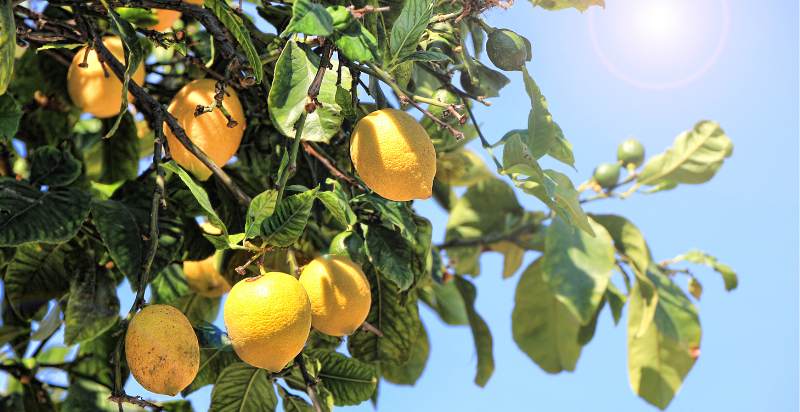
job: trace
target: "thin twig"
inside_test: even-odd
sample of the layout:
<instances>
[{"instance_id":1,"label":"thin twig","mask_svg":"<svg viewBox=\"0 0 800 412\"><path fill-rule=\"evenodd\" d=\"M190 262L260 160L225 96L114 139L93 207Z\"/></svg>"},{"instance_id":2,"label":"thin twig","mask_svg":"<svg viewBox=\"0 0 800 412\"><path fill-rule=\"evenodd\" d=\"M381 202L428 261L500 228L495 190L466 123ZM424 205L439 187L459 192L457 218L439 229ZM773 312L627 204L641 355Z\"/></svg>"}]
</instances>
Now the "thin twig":
<instances>
[{"instance_id":1,"label":"thin twig","mask_svg":"<svg viewBox=\"0 0 800 412\"><path fill-rule=\"evenodd\" d=\"M316 388L317 383L315 379L310 375L307 369L302 353L299 353L295 359L296 364L299 366L306 388L306 391L309 397L316 412L322 412L322 408L317 395Z\"/></svg>"},{"instance_id":2,"label":"thin twig","mask_svg":"<svg viewBox=\"0 0 800 412\"><path fill-rule=\"evenodd\" d=\"M366 190L355 178L342 171L336 166L333 163L329 158L322 154L320 149L313 142L303 141L303 149L310 155L318 160L323 166L327 168L332 175L338 179L343 181L355 187Z\"/></svg>"},{"instance_id":3,"label":"thin twig","mask_svg":"<svg viewBox=\"0 0 800 412\"><path fill-rule=\"evenodd\" d=\"M123 395L113 395L109 396L109 400L118 404L127 403L131 404L136 405L142 408L149 408L156 412L164 411L165 409L159 405L144 399L140 396L133 396L127 395L121 394Z\"/></svg>"}]
</instances>

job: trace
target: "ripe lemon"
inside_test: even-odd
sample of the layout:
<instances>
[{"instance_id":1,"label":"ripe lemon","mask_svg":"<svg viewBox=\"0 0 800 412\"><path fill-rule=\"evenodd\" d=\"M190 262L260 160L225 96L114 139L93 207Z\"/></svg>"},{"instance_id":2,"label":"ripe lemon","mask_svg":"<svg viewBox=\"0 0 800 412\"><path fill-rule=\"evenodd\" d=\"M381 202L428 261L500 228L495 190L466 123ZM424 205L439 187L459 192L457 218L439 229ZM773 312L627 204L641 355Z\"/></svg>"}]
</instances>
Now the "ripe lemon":
<instances>
[{"instance_id":1,"label":"ripe lemon","mask_svg":"<svg viewBox=\"0 0 800 412\"><path fill-rule=\"evenodd\" d=\"M295 277L280 272L270 272L261 276L242 280L233 286L224 305L224 322L235 351L242 360L253 366L275 372L282 370L293 358L301 352L310 332L311 322L311 309L308 296Z\"/></svg>"},{"instance_id":2,"label":"ripe lemon","mask_svg":"<svg viewBox=\"0 0 800 412\"><path fill-rule=\"evenodd\" d=\"M197 261L183 261L183 271L186 277L189 288L194 291L199 295L211 298L219 297L228 292L231 288L229 283L221 273L221 268L223 255L222 251L218 251L211 256L203 260Z\"/></svg>"},{"instance_id":3,"label":"ripe lemon","mask_svg":"<svg viewBox=\"0 0 800 412\"><path fill-rule=\"evenodd\" d=\"M84 60L88 46L85 46L76 53L69 68L67 76L68 93L74 104L84 111L93 115L98 118L108 118L119 114L122 101L122 84L110 68L101 64L95 50L89 51L86 60L88 67L80 67ZM104 37L103 44L120 62L125 63L123 45L119 37ZM140 64L131 79L139 85L144 83L145 74L144 65Z\"/></svg>"},{"instance_id":4,"label":"ripe lemon","mask_svg":"<svg viewBox=\"0 0 800 412\"><path fill-rule=\"evenodd\" d=\"M181 17L181 12L175 10L161 9L152 9L155 13L158 20L158 23L150 27L150 29L162 32L172 28L173 24Z\"/></svg>"},{"instance_id":5,"label":"ripe lemon","mask_svg":"<svg viewBox=\"0 0 800 412\"><path fill-rule=\"evenodd\" d=\"M199 368L199 343L188 319L177 309L171 306L157 304L146 307L134 316L128 327L125 339L125 350L127 362L134 377L143 387L151 392L173 396L180 392L194 380Z\"/></svg>"},{"instance_id":6,"label":"ripe lemon","mask_svg":"<svg viewBox=\"0 0 800 412\"><path fill-rule=\"evenodd\" d=\"M433 179L436 173L436 153L429 136L423 127L411 116L403 111L392 109L382 109L373 112L361 119L356 126L352 135L350 150L351 159L357 172L369 188L385 198L396 201L404 201L429 198L432 193Z\"/></svg>"},{"instance_id":7,"label":"ripe lemon","mask_svg":"<svg viewBox=\"0 0 800 412\"><path fill-rule=\"evenodd\" d=\"M235 91L231 87L226 88L226 94L223 99L223 105L238 124L231 128L227 126L228 122L222 111L216 108L212 112L194 116L195 110L198 105L209 106L214 102L216 80L208 79L193 80L176 93L167 110L176 118L191 140L207 154L216 165L223 166L236 152L241 142L245 127L245 118L243 108ZM171 155L174 160L201 180L206 180L213 173L207 167L181 144L165 123L164 129Z\"/></svg>"},{"instance_id":8,"label":"ripe lemon","mask_svg":"<svg viewBox=\"0 0 800 412\"><path fill-rule=\"evenodd\" d=\"M362 325L368 314L371 303L370 285L360 266L346 257L329 255L316 258L305 266L300 277L300 282L308 294L311 303L312 319L312 326L323 333L333 336L343 336L352 334Z\"/></svg>"}]
</instances>

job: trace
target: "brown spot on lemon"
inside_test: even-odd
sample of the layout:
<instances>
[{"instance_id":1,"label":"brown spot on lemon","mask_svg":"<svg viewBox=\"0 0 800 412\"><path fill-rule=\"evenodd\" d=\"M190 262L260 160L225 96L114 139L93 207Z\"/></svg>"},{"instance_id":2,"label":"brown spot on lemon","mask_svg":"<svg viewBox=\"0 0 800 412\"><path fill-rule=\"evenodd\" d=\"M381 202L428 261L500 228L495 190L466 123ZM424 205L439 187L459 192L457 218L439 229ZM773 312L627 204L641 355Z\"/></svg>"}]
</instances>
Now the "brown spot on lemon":
<instances>
[{"instance_id":1,"label":"brown spot on lemon","mask_svg":"<svg viewBox=\"0 0 800 412\"><path fill-rule=\"evenodd\" d=\"M126 360L134 377L143 387L151 392L173 396L180 392L194 380L199 368L199 343L188 319L176 308L166 305L149 305L134 316L128 327L125 339Z\"/></svg>"}]
</instances>

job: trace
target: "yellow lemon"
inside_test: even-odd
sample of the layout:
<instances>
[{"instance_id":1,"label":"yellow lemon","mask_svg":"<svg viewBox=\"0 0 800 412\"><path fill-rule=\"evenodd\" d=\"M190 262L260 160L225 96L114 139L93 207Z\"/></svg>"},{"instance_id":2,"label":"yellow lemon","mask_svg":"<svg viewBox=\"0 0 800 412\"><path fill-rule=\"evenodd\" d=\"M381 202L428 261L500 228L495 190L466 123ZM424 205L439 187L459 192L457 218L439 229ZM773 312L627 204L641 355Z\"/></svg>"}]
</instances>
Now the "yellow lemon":
<instances>
[{"instance_id":1,"label":"yellow lemon","mask_svg":"<svg viewBox=\"0 0 800 412\"><path fill-rule=\"evenodd\" d=\"M162 32L172 28L173 24L181 17L181 12L175 10L161 9L153 9L159 22L155 25L150 27L150 29Z\"/></svg>"},{"instance_id":2,"label":"yellow lemon","mask_svg":"<svg viewBox=\"0 0 800 412\"><path fill-rule=\"evenodd\" d=\"M353 131L350 148L351 159L356 170L368 187L383 197L391 200L400 201L429 198L432 193L433 179L436 173L436 153L429 136L422 126L411 116L403 111L392 109L382 109L371 113L360 120Z\"/></svg>"},{"instance_id":3,"label":"yellow lemon","mask_svg":"<svg viewBox=\"0 0 800 412\"><path fill-rule=\"evenodd\" d=\"M311 309L308 296L296 278L282 272L270 272L260 276L241 280L232 287L224 306L224 322L235 352L244 361L253 366L275 372L282 370L293 358L301 352L310 332L311 322Z\"/></svg>"},{"instance_id":4,"label":"yellow lemon","mask_svg":"<svg viewBox=\"0 0 800 412\"><path fill-rule=\"evenodd\" d=\"M175 117L186 132L191 141L205 152L216 165L223 166L236 152L241 142L245 127L245 119L243 107L235 91L230 87L225 88L226 94L223 99L223 106L237 123L235 127L228 127L228 121L220 109L216 108L211 112L195 116L195 111L198 105L208 106L214 103L216 81L211 79L202 79L192 81L183 87L174 97L168 107L168 111ZM207 167L181 144L165 123L164 129L171 155L174 160L201 180L206 180L213 173Z\"/></svg>"},{"instance_id":5,"label":"yellow lemon","mask_svg":"<svg viewBox=\"0 0 800 412\"><path fill-rule=\"evenodd\" d=\"M125 339L125 350L127 362L134 377L143 387L151 392L173 396L180 392L194 380L199 368L199 343L188 319L176 308L166 305L150 305L143 309L133 317L128 327Z\"/></svg>"},{"instance_id":6,"label":"yellow lemon","mask_svg":"<svg viewBox=\"0 0 800 412\"><path fill-rule=\"evenodd\" d=\"M328 255L316 258L305 266L300 277L300 282L305 289L311 302L312 320L312 326L323 333L333 336L343 336L352 334L362 325L368 315L371 303L370 285L360 266L346 257Z\"/></svg>"},{"instance_id":7,"label":"yellow lemon","mask_svg":"<svg viewBox=\"0 0 800 412\"><path fill-rule=\"evenodd\" d=\"M110 68L100 63L95 50L90 50L86 56L88 45L76 53L69 68L67 76L68 93L74 104L84 111L93 115L98 118L108 118L118 114L122 103L122 84ZM120 62L125 63L123 45L119 37L104 37L103 44ZM142 86L145 76L144 64L140 64L131 80ZM84 61L84 55L86 59L87 67L79 67Z\"/></svg>"},{"instance_id":8,"label":"yellow lemon","mask_svg":"<svg viewBox=\"0 0 800 412\"><path fill-rule=\"evenodd\" d=\"M223 251L218 251L211 256L203 260L197 261L183 261L183 271L186 277L189 288L194 291L199 295L211 298L219 297L228 292L231 288L229 283L221 273L221 267L223 255Z\"/></svg>"}]
</instances>

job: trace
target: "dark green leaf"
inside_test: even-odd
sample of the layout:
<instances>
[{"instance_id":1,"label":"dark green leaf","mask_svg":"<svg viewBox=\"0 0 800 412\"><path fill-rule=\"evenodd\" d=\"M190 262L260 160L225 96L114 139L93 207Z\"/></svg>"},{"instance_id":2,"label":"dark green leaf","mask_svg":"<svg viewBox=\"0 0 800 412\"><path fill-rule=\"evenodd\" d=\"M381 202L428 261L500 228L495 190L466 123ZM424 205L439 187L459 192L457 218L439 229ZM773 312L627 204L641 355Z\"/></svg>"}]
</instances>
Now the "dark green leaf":
<instances>
[{"instance_id":1,"label":"dark green leaf","mask_svg":"<svg viewBox=\"0 0 800 412\"><path fill-rule=\"evenodd\" d=\"M0 95L5 94L7 88L11 82L13 75L16 45L16 29L13 8L15 4L9 1L4 1L0 6Z\"/></svg>"},{"instance_id":2,"label":"dark green leaf","mask_svg":"<svg viewBox=\"0 0 800 412\"><path fill-rule=\"evenodd\" d=\"M219 376L211 394L210 412L275 411L277 403L277 398L271 381L268 377L269 373L265 370L256 368L242 362L237 362L226 367Z\"/></svg>"},{"instance_id":3,"label":"dark green leaf","mask_svg":"<svg viewBox=\"0 0 800 412\"><path fill-rule=\"evenodd\" d=\"M289 24L281 35L284 38L293 33L298 33L315 36L329 36L333 31L333 19L324 6L314 3L309 0L295 0L292 6L292 17Z\"/></svg>"},{"instance_id":4,"label":"dark green leaf","mask_svg":"<svg viewBox=\"0 0 800 412\"><path fill-rule=\"evenodd\" d=\"M259 54L252 41L250 36L250 32L247 30L241 17L235 13L227 3L223 0L205 0L204 6L213 12L226 28L233 36L244 51L251 66L257 83L261 83L263 76L263 72L262 63Z\"/></svg>"},{"instance_id":5,"label":"dark green leaf","mask_svg":"<svg viewBox=\"0 0 800 412\"><path fill-rule=\"evenodd\" d=\"M356 405L369 399L373 394L376 388L378 379L376 370L374 366L356 359L348 357L338 352L317 349L308 351L308 356L319 361L320 367L317 377L321 380L324 386L332 393L335 404L339 406Z\"/></svg>"},{"instance_id":6,"label":"dark green leaf","mask_svg":"<svg viewBox=\"0 0 800 412\"><path fill-rule=\"evenodd\" d=\"M274 213L263 221L261 230L266 244L281 247L287 247L292 245L303 233L305 229L317 191L316 188L302 193L290 196L281 201Z\"/></svg>"},{"instance_id":7,"label":"dark green leaf","mask_svg":"<svg viewBox=\"0 0 800 412\"><path fill-rule=\"evenodd\" d=\"M412 245L397 232L381 226L365 226L365 240L367 254L372 264L382 277L392 282L400 291L404 291L411 287L421 274L413 272L414 267L409 263L414 259Z\"/></svg>"},{"instance_id":8,"label":"dark green leaf","mask_svg":"<svg viewBox=\"0 0 800 412\"><path fill-rule=\"evenodd\" d=\"M240 361L230 345L205 345L201 342L199 370L192 383L181 392L184 397L207 385L214 384L224 369L230 365Z\"/></svg>"},{"instance_id":9,"label":"dark green leaf","mask_svg":"<svg viewBox=\"0 0 800 412\"><path fill-rule=\"evenodd\" d=\"M366 62L377 61L379 58L378 45L377 40L373 34L356 19L351 19L349 23L343 27L337 27L334 34L334 42L338 50L347 58L353 61ZM344 6L329 6L327 11L334 13L330 10L336 10ZM350 15L350 10L345 11Z\"/></svg>"},{"instance_id":10,"label":"dark green leaf","mask_svg":"<svg viewBox=\"0 0 800 412\"><path fill-rule=\"evenodd\" d=\"M135 218L131 211L122 203L114 200L92 201L92 219L109 253L117 268L125 275L130 278L138 277L143 260L142 251L142 241L139 235L140 231Z\"/></svg>"},{"instance_id":11,"label":"dark green leaf","mask_svg":"<svg viewBox=\"0 0 800 412\"><path fill-rule=\"evenodd\" d=\"M205 189L195 182L193 178L182 168L173 161L161 165L165 169L176 174L188 188L206 215L210 223L218 229L222 231L222 236L227 237L228 234L226 225L219 217L213 207L209 198L208 194Z\"/></svg>"},{"instance_id":12,"label":"dark green leaf","mask_svg":"<svg viewBox=\"0 0 800 412\"><path fill-rule=\"evenodd\" d=\"M162 401L161 406L165 412L194 412L193 408L190 401L186 400L177 400L173 401L163 402Z\"/></svg>"},{"instance_id":13,"label":"dark green leaf","mask_svg":"<svg viewBox=\"0 0 800 412\"><path fill-rule=\"evenodd\" d=\"M117 405L107 400L111 393L110 389L89 380L79 379L71 381L67 392L67 396L60 408L60 412L117 412Z\"/></svg>"},{"instance_id":14,"label":"dark green leaf","mask_svg":"<svg viewBox=\"0 0 800 412\"><path fill-rule=\"evenodd\" d=\"M436 283L418 289L420 297L426 304L436 311L444 323L451 325L464 325L468 324L468 319L463 299L454 282L450 281L442 284Z\"/></svg>"},{"instance_id":15,"label":"dark green leaf","mask_svg":"<svg viewBox=\"0 0 800 412\"><path fill-rule=\"evenodd\" d=\"M287 137L294 138L296 133L295 125L302 114L306 116L301 140L328 142L340 129L343 119L342 108L336 101L338 63L332 61L333 68L326 69L317 99L323 105L310 113L306 114L305 107L308 102L308 89L317 73L320 62L320 57L292 41L288 41L275 65L275 74L268 98L268 107L270 116L277 130ZM341 87L348 88L352 82L349 70L341 69Z\"/></svg>"},{"instance_id":16,"label":"dark green leaf","mask_svg":"<svg viewBox=\"0 0 800 412\"><path fill-rule=\"evenodd\" d=\"M622 316L622 312L628 298L625 294L620 291L613 283L609 283L608 288L605 295L610 307L615 325L618 324Z\"/></svg>"},{"instance_id":17,"label":"dark green leaf","mask_svg":"<svg viewBox=\"0 0 800 412\"><path fill-rule=\"evenodd\" d=\"M14 138L17 132L23 113L19 104L10 94L4 94L0 96L0 140L5 139L10 139Z\"/></svg>"},{"instance_id":18,"label":"dark green leaf","mask_svg":"<svg viewBox=\"0 0 800 412\"><path fill-rule=\"evenodd\" d=\"M253 238L261 233L261 226L264 220L272 215L275 209L278 193L276 190L269 189L261 193L253 198L248 208L245 224L245 238Z\"/></svg>"},{"instance_id":19,"label":"dark green leaf","mask_svg":"<svg viewBox=\"0 0 800 412\"><path fill-rule=\"evenodd\" d=\"M340 184L334 182L334 188L330 191L319 192L317 196L326 208L331 214L332 217L341 224L346 227L355 224L358 219L349 204L347 196L342 189Z\"/></svg>"},{"instance_id":20,"label":"dark green leaf","mask_svg":"<svg viewBox=\"0 0 800 412\"><path fill-rule=\"evenodd\" d=\"M67 150L61 150L52 146L44 146L34 149L30 154L29 159L31 166L29 181L36 186L46 185L50 187L54 187L67 186L80 176L81 172L81 163Z\"/></svg>"},{"instance_id":21,"label":"dark green leaf","mask_svg":"<svg viewBox=\"0 0 800 412\"><path fill-rule=\"evenodd\" d=\"M60 297L69 290L70 282L75 268L71 267L74 248L71 244L65 243L54 245L40 245L32 243L28 243L17 248L13 259L6 269L4 280L5 291L10 302L15 311L25 319L29 319L41 306L51 299Z\"/></svg>"},{"instance_id":22,"label":"dark green leaf","mask_svg":"<svg viewBox=\"0 0 800 412\"><path fill-rule=\"evenodd\" d=\"M168 304L177 308L187 317L190 322L194 325L206 322L213 322L217 317L219 310L220 302L220 298L211 298L202 296L193 292L168 302Z\"/></svg>"},{"instance_id":23,"label":"dark green leaf","mask_svg":"<svg viewBox=\"0 0 800 412\"><path fill-rule=\"evenodd\" d=\"M74 236L89 213L90 198L88 193L70 188L60 188L42 192L24 183L8 178L0 178L0 246L14 246L33 241L52 243L62 242L70 239Z\"/></svg>"},{"instance_id":24,"label":"dark green leaf","mask_svg":"<svg viewBox=\"0 0 800 412\"><path fill-rule=\"evenodd\" d=\"M474 306L477 293L474 285L463 277L457 276L454 281L464 301L470 326L471 326L473 338L477 355L477 369L475 379L475 383L483 388L490 378L494 371L493 342L490 330L488 326L481 316L477 313Z\"/></svg>"},{"instance_id":25,"label":"dark green leaf","mask_svg":"<svg viewBox=\"0 0 800 412\"><path fill-rule=\"evenodd\" d=\"M533 361L548 373L558 373L562 371L573 371L581 352L581 346L578 342L580 324L570 310L557 299L543 278L541 261L537 260L523 272L515 293L515 304L512 314L512 329L514 341Z\"/></svg>"},{"instance_id":26,"label":"dark green leaf","mask_svg":"<svg viewBox=\"0 0 800 412\"><path fill-rule=\"evenodd\" d=\"M364 270L370 283L372 295L372 304L367 321L382 332L384 336L380 337L371 332L360 330L348 338L348 349L352 356L363 361L384 364L388 363L392 364L403 363L409 359L412 345L416 340L420 321L416 299L411 293L403 299L395 285L377 274L371 265L365 265Z\"/></svg>"},{"instance_id":27,"label":"dark green leaf","mask_svg":"<svg viewBox=\"0 0 800 412\"><path fill-rule=\"evenodd\" d=\"M434 51L416 51L409 55L404 59L408 61L432 62L436 62L440 61L451 60L449 56L443 53L438 52Z\"/></svg>"},{"instance_id":28,"label":"dark green leaf","mask_svg":"<svg viewBox=\"0 0 800 412\"><path fill-rule=\"evenodd\" d=\"M73 381L77 375L90 377L100 383L107 388L113 388L114 382L114 376L113 353L116 347L118 341L117 330L112 328L98 338L80 344L80 348L76 356L82 360L70 369L76 374L70 375ZM126 381L129 373L124 356L122 356L122 382Z\"/></svg>"},{"instance_id":29,"label":"dark green leaf","mask_svg":"<svg viewBox=\"0 0 800 412\"><path fill-rule=\"evenodd\" d=\"M431 18L435 2L430 0L407 0L403 4L400 14L392 27L389 44L390 44L390 64L395 64L401 62L405 57L413 52L417 49L421 37L425 31Z\"/></svg>"},{"instance_id":30,"label":"dark green leaf","mask_svg":"<svg viewBox=\"0 0 800 412\"><path fill-rule=\"evenodd\" d=\"M639 331L642 320L647 315L649 303L644 299L638 288L634 288L630 296L628 326L628 364L630 384L633 390L646 401L664 410L678 391L684 379L693 366L699 354L701 331L697 310L680 288L672 282L670 278L655 268L647 273L658 292L658 297L653 320L643 332Z\"/></svg>"},{"instance_id":31,"label":"dark green leaf","mask_svg":"<svg viewBox=\"0 0 800 412\"><path fill-rule=\"evenodd\" d=\"M140 157L139 146L139 139L135 122L133 116L129 113L125 112L116 130L111 136L100 141L100 151L102 159L100 174L97 182L109 184L125 180L131 180L137 177ZM109 120L105 120L103 124L104 135L111 131L113 126Z\"/></svg>"},{"instance_id":32,"label":"dark green leaf","mask_svg":"<svg viewBox=\"0 0 800 412\"><path fill-rule=\"evenodd\" d=\"M462 71L460 79L462 85L467 92L481 96L490 97L495 97L499 96L499 91L511 81L503 74L487 67L477 60L471 59L468 64L469 70Z\"/></svg>"},{"instance_id":33,"label":"dark green leaf","mask_svg":"<svg viewBox=\"0 0 800 412\"><path fill-rule=\"evenodd\" d=\"M19 327L21 326L2 325L4 326L0 326L0 346L4 346L11 341L16 338L21 336L26 335L30 332L29 328Z\"/></svg>"},{"instance_id":34,"label":"dark green leaf","mask_svg":"<svg viewBox=\"0 0 800 412\"><path fill-rule=\"evenodd\" d=\"M285 412L314 412L314 409L311 404L310 404L301 397L294 395L290 393L280 385L277 385L278 392L282 399L283 403L283 407Z\"/></svg>"},{"instance_id":35,"label":"dark green leaf","mask_svg":"<svg viewBox=\"0 0 800 412\"><path fill-rule=\"evenodd\" d=\"M392 364L386 364L381 366L381 374L384 379L392 383L402 385L414 385L421 376L428 361L430 349L430 344L428 335L423 324L420 322L420 329L416 340L412 347L412 351L407 362L398 365Z\"/></svg>"},{"instance_id":36,"label":"dark green leaf","mask_svg":"<svg viewBox=\"0 0 800 412\"><path fill-rule=\"evenodd\" d=\"M95 339L116 324L119 318L120 303L116 293L116 282L107 270L98 271L93 267L80 274L72 281L69 298L65 314L65 325L64 340L66 344L70 345Z\"/></svg>"}]
</instances>

